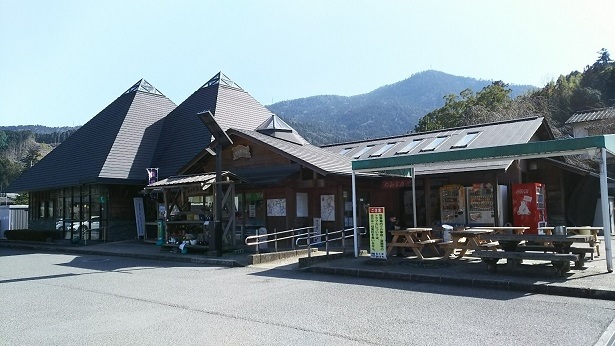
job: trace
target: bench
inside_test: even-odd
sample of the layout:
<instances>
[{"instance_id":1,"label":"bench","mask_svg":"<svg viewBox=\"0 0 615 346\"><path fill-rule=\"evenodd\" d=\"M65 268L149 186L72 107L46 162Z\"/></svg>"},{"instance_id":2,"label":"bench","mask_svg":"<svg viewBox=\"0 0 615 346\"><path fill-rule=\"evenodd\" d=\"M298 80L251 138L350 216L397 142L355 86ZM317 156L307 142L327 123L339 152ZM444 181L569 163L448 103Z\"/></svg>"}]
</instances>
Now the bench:
<instances>
[{"instance_id":1,"label":"bench","mask_svg":"<svg viewBox=\"0 0 615 346\"><path fill-rule=\"evenodd\" d=\"M558 275L562 276L570 270L570 261L577 262L580 260L580 255L576 254L547 253L541 252L513 251L496 251L478 250L473 253L473 257L480 257L482 261L486 263L488 271L497 272L497 263L499 259L507 259L507 264L516 265L520 264L523 259L532 260L538 260L551 261Z\"/></svg>"},{"instance_id":2,"label":"bench","mask_svg":"<svg viewBox=\"0 0 615 346\"><path fill-rule=\"evenodd\" d=\"M575 261L575 268L581 268L584 266L587 255L590 254L593 260L594 247L572 247L572 246L567 249L572 254L579 255L578 261ZM516 251L532 251L553 252L557 252L557 249L552 246L536 245L524 245L516 247Z\"/></svg>"}]
</instances>

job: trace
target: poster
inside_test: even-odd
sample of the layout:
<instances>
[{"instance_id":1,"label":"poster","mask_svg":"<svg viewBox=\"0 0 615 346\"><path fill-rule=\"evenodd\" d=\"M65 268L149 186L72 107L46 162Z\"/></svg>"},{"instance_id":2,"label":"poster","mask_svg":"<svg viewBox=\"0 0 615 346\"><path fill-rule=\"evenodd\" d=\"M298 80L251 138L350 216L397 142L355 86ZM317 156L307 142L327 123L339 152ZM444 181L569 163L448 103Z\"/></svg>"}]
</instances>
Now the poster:
<instances>
[{"instance_id":1,"label":"poster","mask_svg":"<svg viewBox=\"0 0 615 346\"><path fill-rule=\"evenodd\" d=\"M299 217L308 217L308 194L306 193L297 193L296 196L296 206L297 210L296 216Z\"/></svg>"},{"instance_id":2,"label":"poster","mask_svg":"<svg viewBox=\"0 0 615 346\"><path fill-rule=\"evenodd\" d=\"M335 200L334 195L321 195L321 217L322 221L335 221Z\"/></svg>"},{"instance_id":3,"label":"poster","mask_svg":"<svg viewBox=\"0 0 615 346\"><path fill-rule=\"evenodd\" d=\"M267 216L286 216L286 203L285 199L268 199L267 202Z\"/></svg>"},{"instance_id":4,"label":"poster","mask_svg":"<svg viewBox=\"0 0 615 346\"><path fill-rule=\"evenodd\" d=\"M385 207L369 207L368 211L369 219L370 250L370 258L386 259L386 230Z\"/></svg>"},{"instance_id":5,"label":"poster","mask_svg":"<svg viewBox=\"0 0 615 346\"><path fill-rule=\"evenodd\" d=\"M137 235L138 239L142 239L144 237L145 233L145 217L143 199L139 197L133 199L135 214L136 227Z\"/></svg>"}]
</instances>

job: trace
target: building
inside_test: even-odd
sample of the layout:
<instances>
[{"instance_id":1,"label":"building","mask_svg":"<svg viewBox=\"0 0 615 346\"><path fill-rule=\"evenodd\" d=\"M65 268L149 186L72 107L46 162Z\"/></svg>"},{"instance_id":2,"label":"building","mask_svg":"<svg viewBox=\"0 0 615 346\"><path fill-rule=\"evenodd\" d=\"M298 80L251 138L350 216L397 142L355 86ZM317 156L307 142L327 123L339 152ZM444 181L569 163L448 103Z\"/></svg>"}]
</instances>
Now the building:
<instances>
[{"instance_id":1,"label":"building","mask_svg":"<svg viewBox=\"0 0 615 346\"><path fill-rule=\"evenodd\" d=\"M189 235L206 244L212 232L206 225L214 216L214 184L218 162L223 170L222 227L226 246L240 246L244 238L262 228L279 231L319 225L321 231L354 227L352 196L352 161L361 159L433 152L447 152L554 139L543 117L536 117L319 147L312 145L281 119L270 112L224 74L218 73L177 106L154 87L143 80L139 81L12 184L9 189L16 192L30 192L30 227L34 229L58 229L64 239L83 237L89 240L110 241L135 238L140 235L136 216L142 215L144 238L170 240ZM356 224L367 226L367 206L383 206L390 212L399 215L404 224L430 225L441 222L440 187L453 184L471 187L485 185L509 187L516 182L538 181L545 183L548 189L550 224L570 223L567 206L573 195L598 179L595 175L555 159L518 160L508 159L476 163L435 164L415 172L414 186L404 171L357 174L357 200L360 206ZM228 143L222 144L202 118L202 114L210 114ZM502 208L495 224L510 222L510 208Z\"/></svg>"},{"instance_id":2,"label":"building","mask_svg":"<svg viewBox=\"0 0 615 346\"><path fill-rule=\"evenodd\" d=\"M575 113L564 123L570 125L571 125L573 130L573 137L580 138L589 136L614 133L615 129L614 125L615 121L615 106L601 109Z\"/></svg>"}]
</instances>

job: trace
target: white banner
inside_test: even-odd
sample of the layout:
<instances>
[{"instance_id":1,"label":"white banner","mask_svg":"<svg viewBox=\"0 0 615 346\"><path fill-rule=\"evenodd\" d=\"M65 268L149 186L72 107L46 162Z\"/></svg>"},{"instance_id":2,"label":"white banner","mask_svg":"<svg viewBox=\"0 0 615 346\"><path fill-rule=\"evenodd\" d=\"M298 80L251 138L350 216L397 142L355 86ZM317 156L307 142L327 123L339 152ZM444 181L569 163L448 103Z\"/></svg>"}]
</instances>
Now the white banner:
<instances>
[{"instance_id":1,"label":"white banner","mask_svg":"<svg viewBox=\"0 0 615 346\"><path fill-rule=\"evenodd\" d=\"M144 237L145 233L145 219L143 199L137 197L133 199L135 212L135 216L137 235L138 238Z\"/></svg>"}]
</instances>

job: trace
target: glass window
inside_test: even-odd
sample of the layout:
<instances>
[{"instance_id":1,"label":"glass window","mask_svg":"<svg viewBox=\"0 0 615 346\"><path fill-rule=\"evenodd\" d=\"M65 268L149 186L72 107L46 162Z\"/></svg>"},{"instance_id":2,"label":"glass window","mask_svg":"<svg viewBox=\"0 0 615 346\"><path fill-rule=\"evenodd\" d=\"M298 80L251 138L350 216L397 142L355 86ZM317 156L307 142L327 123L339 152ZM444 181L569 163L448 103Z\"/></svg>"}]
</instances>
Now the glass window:
<instances>
[{"instance_id":1,"label":"glass window","mask_svg":"<svg viewBox=\"0 0 615 346\"><path fill-rule=\"evenodd\" d=\"M374 153L369 156L371 157L378 157L382 155L392 148L394 146L398 143L396 142L392 143L388 143L383 146L375 152Z\"/></svg>"},{"instance_id":2,"label":"glass window","mask_svg":"<svg viewBox=\"0 0 615 346\"><path fill-rule=\"evenodd\" d=\"M452 148L462 148L466 147L475 139L476 139L480 132L469 132L471 133L467 133L464 137L451 147Z\"/></svg>"},{"instance_id":3,"label":"glass window","mask_svg":"<svg viewBox=\"0 0 615 346\"><path fill-rule=\"evenodd\" d=\"M448 137L449 136L444 136L442 137L437 137L429 144L424 148L420 150L422 151L420 152L428 151L432 151L434 150L442 144Z\"/></svg>"},{"instance_id":4,"label":"glass window","mask_svg":"<svg viewBox=\"0 0 615 346\"><path fill-rule=\"evenodd\" d=\"M406 154L412 150L414 148L420 143L424 140L422 139L418 139L414 140L405 145L403 148L396 152L396 154Z\"/></svg>"},{"instance_id":5,"label":"glass window","mask_svg":"<svg viewBox=\"0 0 615 346\"><path fill-rule=\"evenodd\" d=\"M353 159L357 159L361 157L360 156L364 154L368 151L374 147L374 145L370 145L363 148L356 153L352 156Z\"/></svg>"}]
</instances>

